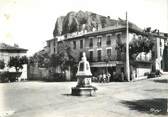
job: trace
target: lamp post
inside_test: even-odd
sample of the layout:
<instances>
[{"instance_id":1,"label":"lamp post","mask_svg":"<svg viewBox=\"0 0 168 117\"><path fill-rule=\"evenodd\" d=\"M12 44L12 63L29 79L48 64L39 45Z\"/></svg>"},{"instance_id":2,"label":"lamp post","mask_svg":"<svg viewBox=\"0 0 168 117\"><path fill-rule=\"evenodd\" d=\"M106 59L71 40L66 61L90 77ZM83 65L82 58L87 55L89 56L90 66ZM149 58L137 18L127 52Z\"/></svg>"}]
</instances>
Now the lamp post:
<instances>
[{"instance_id":1,"label":"lamp post","mask_svg":"<svg viewBox=\"0 0 168 117\"><path fill-rule=\"evenodd\" d=\"M130 70L129 57L129 32L128 31L129 29L128 26L129 28L128 23L127 11L126 14L126 68L127 72L126 70L127 74L127 80L130 81Z\"/></svg>"}]
</instances>

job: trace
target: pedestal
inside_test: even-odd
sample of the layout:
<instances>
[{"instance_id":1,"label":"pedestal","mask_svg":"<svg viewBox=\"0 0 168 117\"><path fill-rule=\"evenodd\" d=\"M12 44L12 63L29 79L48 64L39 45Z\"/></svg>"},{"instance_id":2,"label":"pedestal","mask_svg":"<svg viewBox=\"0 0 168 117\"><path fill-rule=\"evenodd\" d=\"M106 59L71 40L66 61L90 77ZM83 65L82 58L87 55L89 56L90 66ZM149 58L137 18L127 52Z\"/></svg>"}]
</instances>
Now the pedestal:
<instances>
[{"instance_id":1,"label":"pedestal","mask_svg":"<svg viewBox=\"0 0 168 117\"><path fill-rule=\"evenodd\" d=\"M97 89L97 88L91 85L91 77L87 77L83 76L85 77L78 77L78 81L77 86L72 88L71 91L72 89L72 95L79 96L94 96Z\"/></svg>"}]
</instances>

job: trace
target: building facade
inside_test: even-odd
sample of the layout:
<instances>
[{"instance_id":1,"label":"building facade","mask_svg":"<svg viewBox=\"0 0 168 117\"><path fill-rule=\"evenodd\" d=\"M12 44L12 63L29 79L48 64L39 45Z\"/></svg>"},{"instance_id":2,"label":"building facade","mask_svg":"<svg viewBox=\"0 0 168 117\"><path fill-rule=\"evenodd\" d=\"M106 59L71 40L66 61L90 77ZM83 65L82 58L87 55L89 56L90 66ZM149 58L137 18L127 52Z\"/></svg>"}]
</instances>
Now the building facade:
<instances>
[{"instance_id":1,"label":"building facade","mask_svg":"<svg viewBox=\"0 0 168 117\"><path fill-rule=\"evenodd\" d=\"M58 50L58 45L62 43L68 43L68 44L71 48L73 52L73 55L77 62L78 61L79 61L81 57L83 52L85 52L88 60L90 62L91 70L94 76L98 76L100 74L108 72L111 74L111 79L114 79L115 74L126 73L125 54L117 48L119 44L123 44L126 43L126 27L124 26L114 26L91 32L82 31L84 32L78 32L78 34L73 33L58 37L56 37L53 39L47 41L47 44L49 55L56 54ZM135 61L131 62L130 63L130 67L131 77L134 79L141 77L143 77L146 72L151 72L151 69L163 70L164 68L162 67L164 63L162 59L165 42L166 42L167 38L164 34L160 33L159 34L153 33L151 33L152 36L155 44L153 50L147 54L143 53L144 52L141 53L137 56ZM145 33L134 25L130 26L129 27L129 39L130 43L133 39L140 39L143 37L148 38L147 33ZM151 62L151 61L153 57L157 61Z\"/></svg>"},{"instance_id":2,"label":"building facade","mask_svg":"<svg viewBox=\"0 0 168 117\"><path fill-rule=\"evenodd\" d=\"M24 56L28 55L27 54L27 51L29 50L21 48L13 46L8 45L4 43L0 43L0 60L3 60L5 64L5 66L4 70L7 71L15 71L15 70L14 68L10 68L10 70L7 66L8 62L10 59L10 57L21 56L19 57ZM27 79L27 65L23 65L22 73L21 78L22 79Z\"/></svg>"}]
</instances>

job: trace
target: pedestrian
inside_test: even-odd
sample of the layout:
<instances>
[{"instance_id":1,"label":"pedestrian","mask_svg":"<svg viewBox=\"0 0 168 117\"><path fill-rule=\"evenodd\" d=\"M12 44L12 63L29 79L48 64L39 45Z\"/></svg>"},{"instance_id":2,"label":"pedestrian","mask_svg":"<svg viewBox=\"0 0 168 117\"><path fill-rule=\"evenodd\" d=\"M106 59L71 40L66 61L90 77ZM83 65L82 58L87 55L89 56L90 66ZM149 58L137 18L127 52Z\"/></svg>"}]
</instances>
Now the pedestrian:
<instances>
[{"instance_id":1,"label":"pedestrian","mask_svg":"<svg viewBox=\"0 0 168 117\"><path fill-rule=\"evenodd\" d=\"M106 80L106 75L107 74L103 73L103 80L104 84Z\"/></svg>"},{"instance_id":2,"label":"pedestrian","mask_svg":"<svg viewBox=\"0 0 168 117\"><path fill-rule=\"evenodd\" d=\"M98 76L98 82L100 82L101 84L102 76L100 73Z\"/></svg>"},{"instance_id":3,"label":"pedestrian","mask_svg":"<svg viewBox=\"0 0 168 117\"><path fill-rule=\"evenodd\" d=\"M111 74L107 72L107 76L106 74L107 78L107 82L111 81L110 80Z\"/></svg>"},{"instance_id":4,"label":"pedestrian","mask_svg":"<svg viewBox=\"0 0 168 117\"><path fill-rule=\"evenodd\" d=\"M121 76L121 81L124 81L124 73L122 71Z\"/></svg>"}]
</instances>

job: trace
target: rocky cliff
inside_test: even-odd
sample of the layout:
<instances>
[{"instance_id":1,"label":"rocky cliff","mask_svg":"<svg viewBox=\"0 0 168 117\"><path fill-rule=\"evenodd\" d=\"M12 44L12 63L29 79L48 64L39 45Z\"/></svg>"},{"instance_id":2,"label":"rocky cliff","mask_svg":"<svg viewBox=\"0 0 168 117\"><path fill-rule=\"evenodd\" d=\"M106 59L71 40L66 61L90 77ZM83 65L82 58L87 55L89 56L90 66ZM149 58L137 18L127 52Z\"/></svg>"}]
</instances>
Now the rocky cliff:
<instances>
[{"instance_id":1,"label":"rocky cliff","mask_svg":"<svg viewBox=\"0 0 168 117\"><path fill-rule=\"evenodd\" d=\"M54 38L56 36L62 35L68 33L70 33L83 30L92 31L93 28L98 29L100 29L108 26L112 26L117 24L117 20L110 19L110 17L108 17L102 16L91 12L85 11L87 12L80 11L78 12L70 12L65 16L58 17L57 19L53 33Z\"/></svg>"},{"instance_id":2,"label":"rocky cliff","mask_svg":"<svg viewBox=\"0 0 168 117\"><path fill-rule=\"evenodd\" d=\"M87 12L80 11L78 12L70 12L65 16L58 17L56 21L55 27L53 32L53 36L59 36L67 33L71 33L73 32L85 30L90 31L94 30L92 29L94 28L98 30L109 26L121 25L125 25L125 21L121 19L116 20L112 19L108 16L107 17L90 12L86 11Z\"/></svg>"}]
</instances>

